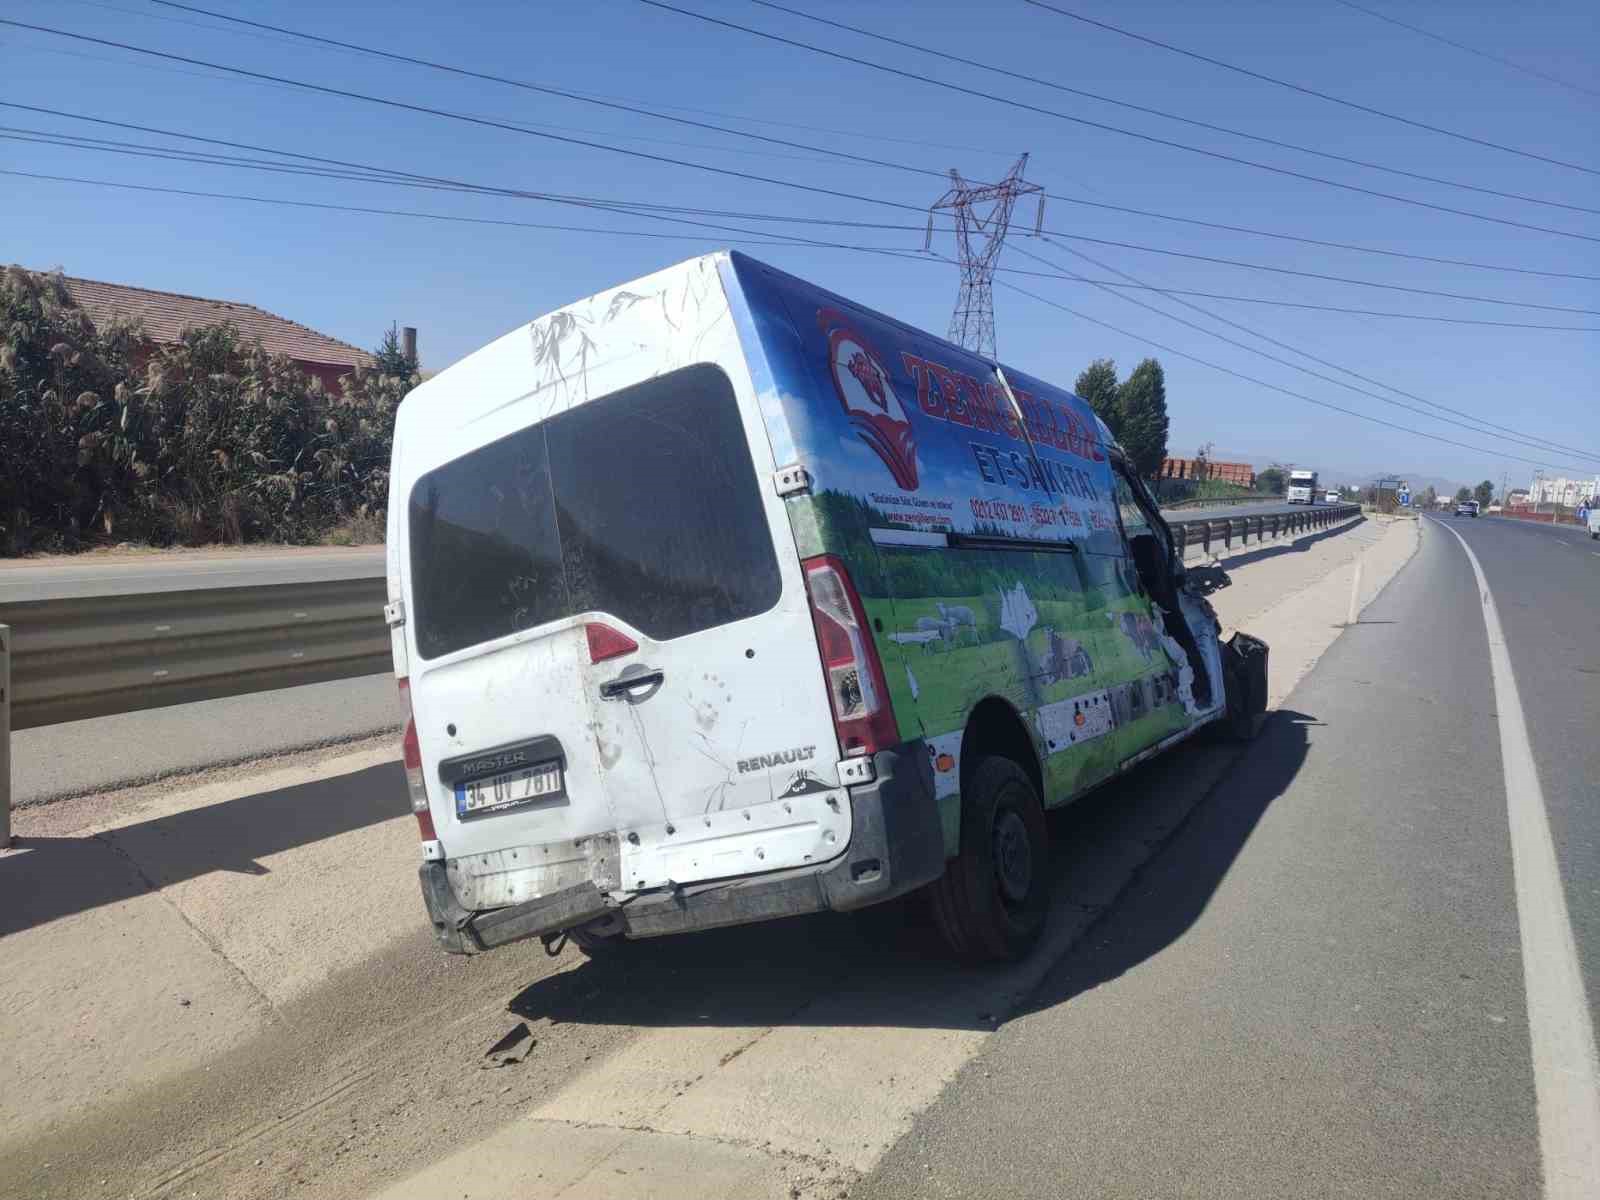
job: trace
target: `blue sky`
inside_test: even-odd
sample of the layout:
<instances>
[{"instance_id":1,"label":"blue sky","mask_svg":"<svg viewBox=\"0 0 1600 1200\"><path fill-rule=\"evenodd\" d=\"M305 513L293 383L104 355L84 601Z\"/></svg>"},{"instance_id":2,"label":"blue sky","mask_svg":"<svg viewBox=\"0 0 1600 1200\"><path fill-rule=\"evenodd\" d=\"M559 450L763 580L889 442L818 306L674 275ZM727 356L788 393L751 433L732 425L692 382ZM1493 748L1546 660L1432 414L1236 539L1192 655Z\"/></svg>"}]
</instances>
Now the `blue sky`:
<instances>
[{"instance_id":1,"label":"blue sky","mask_svg":"<svg viewBox=\"0 0 1600 1200\"><path fill-rule=\"evenodd\" d=\"M1073 205L1076 198L1337 241L1542 270L1600 275L1600 244L1431 212L1170 150L755 39L627 0L555 5L498 0L449 13L416 0L376 3L198 0L205 8L872 158L992 179L1028 150L1028 177L1047 187L1046 227L1064 233L1416 287L1600 310L1596 283L1414 262L1200 228ZM392 321L419 326L424 365L438 368L539 312L736 239L736 235L542 202L272 174L5 140L0 166L19 171L316 202L687 236L669 240L299 209L1 176L0 262L253 303L371 347ZM918 226L917 214L209 72L0 26L0 99L502 187L657 203ZM996 286L1000 357L1066 387L1093 357L1111 356L1123 372L1152 352L1166 366L1174 455L1199 446L1350 472L1394 469L1467 481L1535 470L1509 455L1596 472L1600 461L1518 446L1400 409L1258 357L1080 282L997 276L1128 332L1116 333ZM1600 209L1600 177L1465 143L1291 93L1009 0L975 4L810 0L808 11L1032 75L1273 138L1499 190ZM1600 106L1594 97L1463 53L1327 0L1193 4L1062 0L1062 6L1260 71L1486 139L1600 169ZM944 191L941 179L821 156L230 27L137 0L12 0L9 17L380 96L923 208ZM1215 314L1395 388L1578 451L1600 452L1600 334L1450 325L1191 299ZM1437 203L1600 238L1600 217L1389 176L1178 124L884 45L738 0L682 0L682 5L882 63L1137 131ZM1022 249L1089 276L1114 278L1068 248L1162 288L1410 313L1600 327L1600 318L1404 294L1076 242L1036 243L1013 234L1001 267L1045 270ZM1362 0L1369 7L1590 88L1600 75L1600 34L1585 0L1501 4ZM758 257L936 333L945 331L958 283L949 264L794 245L747 246ZM1484 448L1464 450L1328 411L1150 347L1144 338L1338 405ZM1144 291L1135 298L1358 387L1389 394ZM3 108L4 126L176 143ZM921 229L814 231L815 236L918 252Z\"/></svg>"}]
</instances>

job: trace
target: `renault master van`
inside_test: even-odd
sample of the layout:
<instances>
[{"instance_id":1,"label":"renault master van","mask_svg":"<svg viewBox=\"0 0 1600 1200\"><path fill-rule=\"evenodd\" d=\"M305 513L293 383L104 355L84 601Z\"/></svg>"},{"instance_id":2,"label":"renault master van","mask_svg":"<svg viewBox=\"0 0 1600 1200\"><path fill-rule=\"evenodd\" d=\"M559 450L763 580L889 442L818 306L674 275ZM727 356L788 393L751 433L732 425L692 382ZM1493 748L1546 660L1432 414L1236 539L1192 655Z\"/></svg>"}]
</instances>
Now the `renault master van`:
<instances>
[{"instance_id":1,"label":"renault master van","mask_svg":"<svg viewBox=\"0 0 1600 1200\"><path fill-rule=\"evenodd\" d=\"M1106 428L1080 398L738 254L718 253L683 263L561 309L516 329L417 387L398 409L388 518L386 614L406 717L402 757L422 841L423 901L444 949L469 954L535 936L601 953L641 938L827 909L851 910L925 888L933 918L954 951L974 959L1017 958L1035 943L1046 917L1047 808L1065 804L1211 724L1248 736L1265 710L1266 646L1240 635L1221 645L1216 617L1187 579L1167 526Z\"/></svg>"}]
</instances>

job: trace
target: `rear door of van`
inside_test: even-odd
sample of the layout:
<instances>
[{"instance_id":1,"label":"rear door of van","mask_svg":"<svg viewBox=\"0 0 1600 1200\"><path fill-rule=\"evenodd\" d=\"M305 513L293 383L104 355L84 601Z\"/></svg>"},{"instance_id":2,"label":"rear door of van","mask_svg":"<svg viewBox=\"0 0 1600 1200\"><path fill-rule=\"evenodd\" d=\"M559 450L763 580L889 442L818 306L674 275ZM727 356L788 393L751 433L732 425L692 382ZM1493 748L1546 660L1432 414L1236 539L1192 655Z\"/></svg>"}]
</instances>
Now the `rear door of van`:
<instances>
[{"instance_id":1,"label":"rear door of van","mask_svg":"<svg viewBox=\"0 0 1600 1200\"><path fill-rule=\"evenodd\" d=\"M714 272L688 305L673 275L710 265L701 260L536 321L525 366L540 386L458 428L439 430L438 465L420 476L410 492L406 515L413 651L410 689L435 824L459 900L474 910L522 902L589 878L607 891L629 891L805 865L835 857L849 843L849 807L837 782L837 744L805 587L744 354Z\"/></svg>"}]
</instances>

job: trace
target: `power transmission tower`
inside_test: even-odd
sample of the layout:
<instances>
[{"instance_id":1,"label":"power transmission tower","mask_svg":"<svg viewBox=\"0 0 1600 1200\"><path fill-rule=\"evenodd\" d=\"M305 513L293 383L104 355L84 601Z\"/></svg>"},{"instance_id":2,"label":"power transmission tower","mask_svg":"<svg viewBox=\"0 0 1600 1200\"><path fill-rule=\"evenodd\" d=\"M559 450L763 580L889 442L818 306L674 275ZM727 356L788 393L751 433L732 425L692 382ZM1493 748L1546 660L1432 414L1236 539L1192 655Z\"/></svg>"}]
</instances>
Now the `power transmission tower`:
<instances>
[{"instance_id":1,"label":"power transmission tower","mask_svg":"<svg viewBox=\"0 0 1600 1200\"><path fill-rule=\"evenodd\" d=\"M953 213L961 273L961 287L947 336L950 340L991 360L997 356L992 295L992 277L1018 198L1035 193L1039 196L1034 234L1041 232L1044 203L1043 186L1021 181L1028 155L1024 152L1001 182L977 185L964 180L957 170L950 169L951 187L930 209L925 248L931 248L935 213L948 210Z\"/></svg>"}]
</instances>

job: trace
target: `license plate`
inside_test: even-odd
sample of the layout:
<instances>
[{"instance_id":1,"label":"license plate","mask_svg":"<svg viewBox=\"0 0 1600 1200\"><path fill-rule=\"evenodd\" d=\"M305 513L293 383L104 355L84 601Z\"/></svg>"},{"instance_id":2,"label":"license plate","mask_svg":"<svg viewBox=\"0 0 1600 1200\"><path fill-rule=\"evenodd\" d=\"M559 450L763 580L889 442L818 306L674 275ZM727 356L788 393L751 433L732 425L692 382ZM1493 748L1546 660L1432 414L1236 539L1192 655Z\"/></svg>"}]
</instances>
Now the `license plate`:
<instances>
[{"instance_id":1,"label":"license plate","mask_svg":"<svg viewBox=\"0 0 1600 1200\"><path fill-rule=\"evenodd\" d=\"M464 816L505 808L560 794L564 788L560 763L547 763L525 769L456 784L455 793L458 816Z\"/></svg>"}]
</instances>

